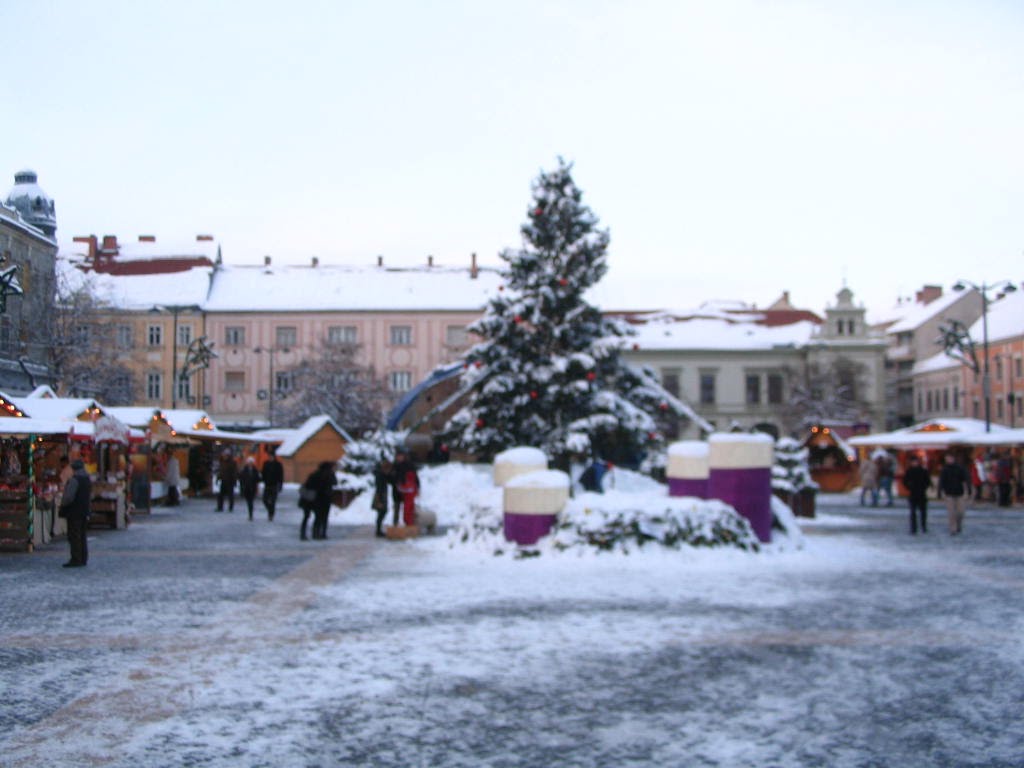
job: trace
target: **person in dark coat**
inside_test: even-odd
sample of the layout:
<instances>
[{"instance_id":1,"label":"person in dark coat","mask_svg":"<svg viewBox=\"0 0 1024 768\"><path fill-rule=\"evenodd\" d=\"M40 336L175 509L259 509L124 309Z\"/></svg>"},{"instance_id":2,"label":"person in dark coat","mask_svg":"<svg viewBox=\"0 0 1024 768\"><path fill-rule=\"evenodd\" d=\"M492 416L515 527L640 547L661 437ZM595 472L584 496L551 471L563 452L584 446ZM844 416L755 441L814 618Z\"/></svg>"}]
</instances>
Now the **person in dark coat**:
<instances>
[{"instance_id":1,"label":"person in dark coat","mask_svg":"<svg viewBox=\"0 0 1024 768\"><path fill-rule=\"evenodd\" d=\"M254 458L250 456L246 460L238 479L239 486L242 496L246 503L248 511L248 518L251 522L253 518L254 503L257 493L260 480L260 472L256 469Z\"/></svg>"},{"instance_id":2,"label":"person in dark coat","mask_svg":"<svg viewBox=\"0 0 1024 768\"><path fill-rule=\"evenodd\" d=\"M84 468L82 459L76 459L70 463L73 473L65 486L60 506L59 516L67 520L67 535L70 551L70 559L62 567L83 567L87 565L88 555L86 532L87 521L91 510L92 484L91 478Z\"/></svg>"},{"instance_id":3,"label":"person in dark coat","mask_svg":"<svg viewBox=\"0 0 1024 768\"><path fill-rule=\"evenodd\" d=\"M234 459L229 451L225 451L222 455L219 465L217 475L219 483L216 511L223 511L225 498L228 502L228 511L233 511L235 496L235 485L237 481L238 471Z\"/></svg>"},{"instance_id":4,"label":"person in dark coat","mask_svg":"<svg viewBox=\"0 0 1024 768\"><path fill-rule=\"evenodd\" d=\"M927 533L927 493L931 485L931 478L929 472L922 466L919 457L912 454L909 458L909 465L904 474L903 481L909 494L910 534L916 534L918 526L918 515L922 533Z\"/></svg>"},{"instance_id":5,"label":"person in dark coat","mask_svg":"<svg viewBox=\"0 0 1024 768\"><path fill-rule=\"evenodd\" d=\"M376 537L385 537L382 527L388 508L388 489L393 470L393 466L391 462L385 459L379 462L375 468L374 473L375 492L371 506L376 512Z\"/></svg>"},{"instance_id":6,"label":"person in dark coat","mask_svg":"<svg viewBox=\"0 0 1024 768\"><path fill-rule=\"evenodd\" d=\"M313 517L312 539L327 539L327 524L333 488L336 484L333 462L322 462L314 472L309 475L303 485L310 498L302 498L304 494L300 493L300 506L304 513L300 531L300 539L306 540L306 526L311 513Z\"/></svg>"},{"instance_id":7,"label":"person in dark coat","mask_svg":"<svg viewBox=\"0 0 1024 768\"><path fill-rule=\"evenodd\" d=\"M945 462L939 477L939 487L946 500L949 535L959 535L962 531L962 526L966 508L967 490L969 482L969 477L966 471L955 459L952 453L946 453Z\"/></svg>"},{"instance_id":8,"label":"person in dark coat","mask_svg":"<svg viewBox=\"0 0 1024 768\"><path fill-rule=\"evenodd\" d=\"M284 480L283 465L276 457L276 453L272 448L269 457L262 467L262 479L264 487L262 500L267 512L270 522L274 519L277 499L283 487Z\"/></svg>"}]
</instances>

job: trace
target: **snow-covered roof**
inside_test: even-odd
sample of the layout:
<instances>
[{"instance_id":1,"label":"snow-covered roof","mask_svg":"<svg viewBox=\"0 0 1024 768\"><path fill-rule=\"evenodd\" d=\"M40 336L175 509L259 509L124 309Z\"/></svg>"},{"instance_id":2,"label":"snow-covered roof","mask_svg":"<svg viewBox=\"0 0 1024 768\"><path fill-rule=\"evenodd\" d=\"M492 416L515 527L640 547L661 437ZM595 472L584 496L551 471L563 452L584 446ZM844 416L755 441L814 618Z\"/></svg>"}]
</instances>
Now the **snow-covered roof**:
<instances>
[{"instance_id":1,"label":"snow-covered roof","mask_svg":"<svg viewBox=\"0 0 1024 768\"><path fill-rule=\"evenodd\" d=\"M75 267L67 260L62 258L57 260L57 268L71 289L88 285L98 300L112 307L123 310L147 310L169 304L202 306L207 300L213 267L196 267L176 273L141 275L115 275L92 272L83 272Z\"/></svg>"},{"instance_id":2,"label":"snow-covered roof","mask_svg":"<svg viewBox=\"0 0 1024 768\"><path fill-rule=\"evenodd\" d=\"M293 429L269 429L252 433L251 437L258 442L281 442L276 451L278 456L288 457L292 456L311 438L324 427L328 425L338 432L347 443L352 441L352 437L329 416L325 415L319 415L307 419L300 427Z\"/></svg>"},{"instance_id":3,"label":"snow-covered roof","mask_svg":"<svg viewBox=\"0 0 1024 768\"><path fill-rule=\"evenodd\" d=\"M950 445L963 444L981 444L992 439L990 435L1010 431L1006 427L996 424L990 425L991 432L986 432L986 424L982 419L956 418L933 419L901 429L890 432L857 436L849 439L849 444L857 446L883 446L903 448L942 448Z\"/></svg>"},{"instance_id":4,"label":"snow-covered roof","mask_svg":"<svg viewBox=\"0 0 1024 768\"><path fill-rule=\"evenodd\" d=\"M713 350L755 350L803 346L810 341L818 324L806 320L784 325L766 326L753 319L724 316L720 317L697 317L690 319L679 319L663 315L656 315L633 327L636 333L631 342L640 349L652 350L704 349Z\"/></svg>"},{"instance_id":5,"label":"snow-covered roof","mask_svg":"<svg viewBox=\"0 0 1024 768\"><path fill-rule=\"evenodd\" d=\"M949 356L944 351L915 363L912 370L913 375L920 374L950 369L954 369L962 365L962 362Z\"/></svg>"},{"instance_id":6,"label":"snow-covered roof","mask_svg":"<svg viewBox=\"0 0 1024 768\"><path fill-rule=\"evenodd\" d=\"M495 270L480 267L477 278L472 278L467 268L430 267L401 269L374 266L363 267L320 264L316 266L225 266L217 270L204 308L208 311L268 312L334 310L482 311L503 280Z\"/></svg>"},{"instance_id":7,"label":"snow-covered roof","mask_svg":"<svg viewBox=\"0 0 1024 768\"><path fill-rule=\"evenodd\" d=\"M218 244L211 240L192 240L183 242L137 241L118 242L117 262L136 261L153 261L162 259L199 258L205 258L212 262L217 261Z\"/></svg>"},{"instance_id":8,"label":"snow-covered roof","mask_svg":"<svg viewBox=\"0 0 1024 768\"><path fill-rule=\"evenodd\" d=\"M95 400L87 398L70 398L36 397L30 396L26 397L15 397L10 400L29 417L46 420L64 420L71 421L76 419L88 409L100 407Z\"/></svg>"},{"instance_id":9,"label":"snow-covered roof","mask_svg":"<svg viewBox=\"0 0 1024 768\"><path fill-rule=\"evenodd\" d=\"M950 308L954 304L968 294L956 292L948 292L926 304L918 301L908 302L895 308L892 313L893 317L898 318L886 329L887 333L896 333L912 331L918 328L919 326Z\"/></svg>"},{"instance_id":10,"label":"snow-covered roof","mask_svg":"<svg viewBox=\"0 0 1024 768\"><path fill-rule=\"evenodd\" d=\"M148 426L154 414L160 412L160 408L132 406L128 407L119 406L106 408L105 411L131 427L144 428Z\"/></svg>"},{"instance_id":11,"label":"snow-covered roof","mask_svg":"<svg viewBox=\"0 0 1024 768\"><path fill-rule=\"evenodd\" d=\"M990 342L1014 338L1024 336L1024 290L1019 289L989 304L987 321L988 325L988 338ZM980 318L970 329L970 336L979 344L983 339L983 322Z\"/></svg>"}]
</instances>

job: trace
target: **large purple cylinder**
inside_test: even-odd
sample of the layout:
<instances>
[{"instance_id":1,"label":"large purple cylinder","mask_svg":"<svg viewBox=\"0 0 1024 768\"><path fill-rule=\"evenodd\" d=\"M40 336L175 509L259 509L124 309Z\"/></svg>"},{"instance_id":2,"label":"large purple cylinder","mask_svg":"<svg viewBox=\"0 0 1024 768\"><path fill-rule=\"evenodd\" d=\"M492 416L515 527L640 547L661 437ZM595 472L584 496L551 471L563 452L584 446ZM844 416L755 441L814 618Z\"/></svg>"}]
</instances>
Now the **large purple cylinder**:
<instances>
[{"instance_id":1,"label":"large purple cylinder","mask_svg":"<svg viewBox=\"0 0 1024 768\"><path fill-rule=\"evenodd\" d=\"M504 534L506 539L517 544L527 546L533 545L540 539L550 533L556 520L557 515L520 514L504 512Z\"/></svg>"},{"instance_id":2,"label":"large purple cylinder","mask_svg":"<svg viewBox=\"0 0 1024 768\"><path fill-rule=\"evenodd\" d=\"M533 545L541 538L549 534L568 498L570 481L566 473L555 470L542 470L519 475L508 480L503 488L504 532L507 540L523 546Z\"/></svg>"},{"instance_id":3,"label":"large purple cylinder","mask_svg":"<svg viewBox=\"0 0 1024 768\"><path fill-rule=\"evenodd\" d=\"M708 498L708 478L676 478L668 477L669 496L674 497L681 497L685 496L703 499Z\"/></svg>"},{"instance_id":4,"label":"large purple cylinder","mask_svg":"<svg viewBox=\"0 0 1024 768\"><path fill-rule=\"evenodd\" d=\"M762 542L769 542L771 538L772 513L771 508L771 467L773 459L773 441L768 435L734 434L713 434L709 439L709 462L708 497L718 499L732 506L750 522L755 533Z\"/></svg>"}]
</instances>

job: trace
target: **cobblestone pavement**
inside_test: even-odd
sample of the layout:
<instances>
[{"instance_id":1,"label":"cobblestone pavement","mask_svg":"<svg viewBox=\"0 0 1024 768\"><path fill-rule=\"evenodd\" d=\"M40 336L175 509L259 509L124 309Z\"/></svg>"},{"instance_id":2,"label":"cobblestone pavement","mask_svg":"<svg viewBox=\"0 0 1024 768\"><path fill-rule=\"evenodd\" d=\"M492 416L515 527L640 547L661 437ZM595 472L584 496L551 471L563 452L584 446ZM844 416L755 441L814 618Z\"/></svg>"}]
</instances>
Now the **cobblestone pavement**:
<instances>
[{"instance_id":1,"label":"cobblestone pavement","mask_svg":"<svg viewBox=\"0 0 1024 768\"><path fill-rule=\"evenodd\" d=\"M654 566L626 560L538 567L527 561L494 560L453 566L442 550L377 541L369 527L340 515L327 542L299 542L294 499L285 499L279 519L270 524L259 511L251 524L240 507L219 515L205 500L138 518L126 531L90 531L90 565L84 569L61 569L67 546L59 541L31 555L0 555L0 766L196 766L667 766L1024 766L1024 510L971 509L961 538L946 535L942 510L935 510L928 535L910 537L902 508L860 509L846 497L825 497L823 523L807 525L808 546L800 553L721 558L721 566Z\"/></svg>"}]
</instances>

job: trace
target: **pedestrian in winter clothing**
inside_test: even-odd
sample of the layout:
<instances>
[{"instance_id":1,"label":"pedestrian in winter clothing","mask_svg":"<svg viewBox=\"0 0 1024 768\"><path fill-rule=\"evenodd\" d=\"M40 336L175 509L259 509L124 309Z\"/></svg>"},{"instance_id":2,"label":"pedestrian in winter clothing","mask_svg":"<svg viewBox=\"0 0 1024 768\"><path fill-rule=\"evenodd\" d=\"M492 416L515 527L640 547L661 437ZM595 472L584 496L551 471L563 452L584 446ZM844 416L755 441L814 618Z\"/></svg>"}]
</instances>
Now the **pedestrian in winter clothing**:
<instances>
[{"instance_id":1,"label":"pedestrian in winter clothing","mask_svg":"<svg viewBox=\"0 0 1024 768\"><path fill-rule=\"evenodd\" d=\"M92 482L81 459L76 459L70 463L73 474L65 486L60 505L59 516L66 519L70 558L62 567L83 567L87 565L88 555L86 532L87 521L91 510Z\"/></svg>"},{"instance_id":2,"label":"pedestrian in winter clothing","mask_svg":"<svg viewBox=\"0 0 1024 768\"><path fill-rule=\"evenodd\" d=\"M956 535L961 533L966 506L966 496L969 479L968 474L961 465L956 462L952 453L946 453L945 462L939 477L939 487L946 500L948 525L950 535Z\"/></svg>"},{"instance_id":3,"label":"pedestrian in winter clothing","mask_svg":"<svg viewBox=\"0 0 1024 768\"><path fill-rule=\"evenodd\" d=\"M242 496L246 503L248 511L248 517L251 522L253 518L254 503L260 480L260 472L256 469L254 457L249 456L246 460L242 470L239 474L238 482Z\"/></svg>"},{"instance_id":4,"label":"pedestrian in winter clothing","mask_svg":"<svg viewBox=\"0 0 1024 768\"><path fill-rule=\"evenodd\" d=\"M386 516L388 507L388 488L393 469L391 462L387 460L381 460L374 469L374 496L371 507L376 511L376 536L381 537L385 535L382 529L383 522Z\"/></svg>"},{"instance_id":5,"label":"pedestrian in winter clothing","mask_svg":"<svg viewBox=\"0 0 1024 768\"><path fill-rule=\"evenodd\" d=\"M171 453L167 461L165 473L165 481L167 489L166 502L166 506L177 506L180 502L180 463L175 455Z\"/></svg>"},{"instance_id":6,"label":"pedestrian in winter clothing","mask_svg":"<svg viewBox=\"0 0 1024 768\"><path fill-rule=\"evenodd\" d=\"M893 506L893 502L892 486L894 478L894 472L892 458L886 453L880 453L875 460L878 478L879 498L882 493L886 494L887 500L887 506Z\"/></svg>"},{"instance_id":7,"label":"pedestrian in winter clothing","mask_svg":"<svg viewBox=\"0 0 1024 768\"><path fill-rule=\"evenodd\" d=\"M322 462L315 471L308 476L302 487L307 492L303 494L300 490L300 506L303 510L304 514L300 529L300 539L306 540L306 526L311 513L313 517L312 539L327 539L327 523L333 489L336 484L333 462Z\"/></svg>"},{"instance_id":8,"label":"pedestrian in winter clothing","mask_svg":"<svg viewBox=\"0 0 1024 768\"><path fill-rule=\"evenodd\" d=\"M974 459L970 465L970 478L974 493L973 497L976 502L981 501L984 478L984 463L980 457Z\"/></svg>"},{"instance_id":9,"label":"pedestrian in winter clothing","mask_svg":"<svg viewBox=\"0 0 1024 768\"><path fill-rule=\"evenodd\" d=\"M865 505L866 494L870 493L872 501L872 506L878 507L878 477L877 468L873 460L868 459L862 465L860 470L861 488L862 488L860 502L861 506Z\"/></svg>"},{"instance_id":10,"label":"pedestrian in winter clothing","mask_svg":"<svg viewBox=\"0 0 1024 768\"><path fill-rule=\"evenodd\" d=\"M919 458L915 455L911 455L909 459L910 464L905 473L903 481L909 494L910 534L916 534L918 526L918 515L922 533L927 533L927 493L931 485L931 478L929 472L921 464Z\"/></svg>"},{"instance_id":11,"label":"pedestrian in winter clothing","mask_svg":"<svg viewBox=\"0 0 1024 768\"><path fill-rule=\"evenodd\" d=\"M1012 470L1010 455L1007 451L996 461L996 475L998 494L998 505L1002 507L1010 506L1011 502L1011 492Z\"/></svg>"},{"instance_id":12,"label":"pedestrian in winter clothing","mask_svg":"<svg viewBox=\"0 0 1024 768\"><path fill-rule=\"evenodd\" d=\"M395 460L390 478L394 505L393 524L398 526L399 509L402 508L403 522L407 525L413 525L415 521L415 499L419 489L419 480L415 465L410 459L407 452L403 449L398 449L395 455Z\"/></svg>"},{"instance_id":13,"label":"pedestrian in winter clothing","mask_svg":"<svg viewBox=\"0 0 1024 768\"><path fill-rule=\"evenodd\" d=\"M222 455L217 474L219 485L216 511L223 511L225 498L228 502L228 511L233 511L235 496L235 486L238 476L238 470L230 451L225 451Z\"/></svg>"},{"instance_id":14,"label":"pedestrian in winter clothing","mask_svg":"<svg viewBox=\"0 0 1024 768\"><path fill-rule=\"evenodd\" d=\"M270 522L274 519L277 499L283 487L284 477L282 464L276 457L276 452L271 450L268 458L265 462L262 469L262 479L264 487L262 500L267 512Z\"/></svg>"}]
</instances>

